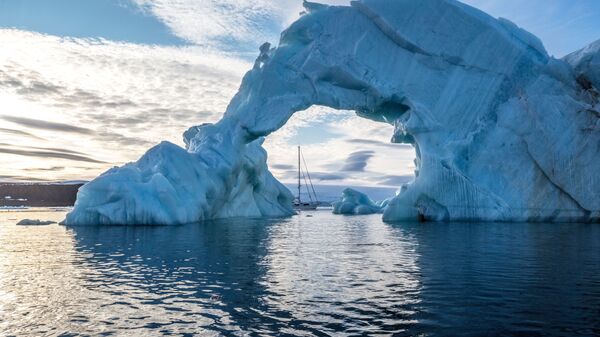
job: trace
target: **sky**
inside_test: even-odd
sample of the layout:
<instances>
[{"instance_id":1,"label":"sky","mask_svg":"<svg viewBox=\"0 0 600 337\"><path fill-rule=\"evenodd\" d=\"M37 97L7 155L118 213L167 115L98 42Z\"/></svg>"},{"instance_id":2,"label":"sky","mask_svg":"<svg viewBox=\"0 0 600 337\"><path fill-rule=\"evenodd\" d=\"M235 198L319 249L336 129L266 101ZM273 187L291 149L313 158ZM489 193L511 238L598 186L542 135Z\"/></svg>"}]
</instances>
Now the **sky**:
<instances>
[{"instance_id":1,"label":"sky","mask_svg":"<svg viewBox=\"0 0 600 337\"><path fill-rule=\"evenodd\" d=\"M302 8L298 0L0 0L0 181L55 181L91 179L111 167L137 160L146 150L164 139L183 146L181 135L188 127L218 120L239 86L243 74L250 69L262 42L269 41L276 45L280 32L297 18ZM269 166L276 177L285 182L293 182L295 176L296 146L301 145L313 179L320 184L359 186L398 186L411 179L414 168L414 150L409 146L388 143L394 128L356 117L353 112L314 107L294 115L287 125L269 137L264 145L269 153ZM507 18L541 38L550 54L561 57L600 38L600 0L466 0L465 2L498 17ZM329 0L330 4L344 4L348 2Z\"/></svg>"}]
</instances>

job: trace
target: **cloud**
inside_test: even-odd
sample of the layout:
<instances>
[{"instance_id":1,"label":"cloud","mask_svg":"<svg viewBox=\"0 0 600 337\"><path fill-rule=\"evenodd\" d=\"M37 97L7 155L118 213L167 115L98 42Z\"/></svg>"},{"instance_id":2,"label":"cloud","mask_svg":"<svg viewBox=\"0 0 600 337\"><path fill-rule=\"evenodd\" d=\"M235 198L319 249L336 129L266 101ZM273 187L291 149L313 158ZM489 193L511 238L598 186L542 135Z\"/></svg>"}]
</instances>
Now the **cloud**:
<instances>
[{"instance_id":1,"label":"cloud","mask_svg":"<svg viewBox=\"0 0 600 337\"><path fill-rule=\"evenodd\" d=\"M12 129L2 128L0 128L0 133L10 134L11 135L22 136L39 140L44 140L44 139L30 133L24 131Z\"/></svg>"},{"instance_id":2,"label":"cloud","mask_svg":"<svg viewBox=\"0 0 600 337\"><path fill-rule=\"evenodd\" d=\"M272 169L281 170L292 170L297 167L292 166L294 165L280 164L273 164L268 166Z\"/></svg>"},{"instance_id":3,"label":"cloud","mask_svg":"<svg viewBox=\"0 0 600 337\"><path fill-rule=\"evenodd\" d=\"M14 74L9 71L4 71L0 70L0 87L6 87L13 88L17 94L33 100L43 100L46 98L51 98L57 100L55 105L62 108L69 108L79 106L84 106L95 109L100 108L122 108L136 106L132 101L118 95L114 95L106 97L78 88L71 88L53 83L42 77L40 73L26 69L20 69L14 67L8 67ZM17 80L16 75L22 78Z\"/></svg>"},{"instance_id":4,"label":"cloud","mask_svg":"<svg viewBox=\"0 0 600 337\"><path fill-rule=\"evenodd\" d=\"M58 148L54 148L40 147L32 146L26 148L31 149L46 151L61 152L79 155L85 155L83 153L67 149ZM7 147L5 146L12 147L20 147L19 145L15 145L6 143L0 143L0 147Z\"/></svg>"},{"instance_id":5,"label":"cloud","mask_svg":"<svg viewBox=\"0 0 600 337\"><path fill-rule=\"evenodd\" d=\"M379 186L380 185L389 186L396 186L396 187L411 181L415 179L413 175L385 175L380 178L382 179L378 181Z\"/></svg>"},{"instance_id":6,"label":"cloud","mask_svg":"<svg viewBox=\"0 0 600 337\"><path fill-rule=\"evenodd\" d=\"M254 53L259 45L267 41L277 43L280 32L288 25L298 17L303 8L301 0L146 0L133 0L142 10L156 17L172 30L176 36L198 45L207 46L221 50L244 53L249 51ZM331 0L322 2L332 4L348 4L349 0Z\"/></svg>"},{"instance_id":7,"label":"cloud","mask_svg":"<svg viewBox=\"0 0 600 337\"><path fill-rule=\"evenodd\" d=\"M244 73L252 67L250 62L195 46L166 47L148 46L95 39L63 38L12 29L0 29L0 99L2 106L0 121L19 124L21 131L2 125L0 136L5 135L3 141L31 147L20 154L30 156L28 167L44 167L46 159L35 152L34 146L79 152L82 146L87 153L93 153L93 167L79 168L57 172L61 179L88 179L108 168L106 162L118 164L136 160L151 146L165 140L182 145L181 134L191 126L218 120L237 89ZM28 171L30 175L55 179L54 173ZM0 175L5 169L9 176L15 170L14 166L5 168L0 166Z\"/></svg>"},{"instance_id":8,"label":"cloud","mask_svg":"<svg viewBox=\"0 0 600 337\"><path fill-rule=\"evenodd\" d=\"M25 171L61 171L65 170L65 167L63 166L53 166L51 167L45 167L27 168L23 170Z\"/></svg>"},{"instance_id":9,"label":"cloud","mask_svg":"<svg viewBox=\"0 0 600 337\"><path fill-rule=\"evenodd\" d=\"M41 182L42 181L46 181L45 179L35 178L27 176L13 175L0 175L0 183L13 183L27 181L37 181Z\"/></svg>"},{"instance_id":10,"label":"cloud","mask_svg":"<svg viewBox=\"0 0 600 337\"><path fill-rule=\"evenodd\" d=\"M31 128L73 133L88 134L92 134L95 132L90 129L67 124L53 122L13 116L0 116L0 120L1 119L17 124Z\"/></svg>"},{"instance_id":11,"label":"cloud","mask_svg":"<svg viewBox=\"0 0 600 337\"><path fill-rule=\"evenodd\" d=\"M341 171L352 172L364 172L369 160L375 155L375 151L368 150L366 151L359 151L351 153L346 160L344 165Z\"/></svg>"},{"instance_id":12,"label":"cloud","mask_svg":"<svg viewBox=\"0 0 600 337\"><path fill-rule=\"evenodd\" d=\"M289 14L290 8L298 8L299 2L290 0L273 1L269 0L209 0L205 1L187 0L132 0L144 10L155 16L169 27L174 34L192 43L207 46L215 46L223 50L236 50L253 48L265 41L272 40L276 38Z\"/></svg>"},{"instance_id":13,"label":"cloud","mask_svg":"<svg viewBox=\"0 0 600 337\"><path fill-rule=\"evenodd\" d=\"M4 147L0 147L0 153L31 157L46 158L66 159L68 160L85 162L92 163L100 163L105 164L106 162L101 161L85 156L81 155L77 155L66 152L48 151L29 150L25 150L13 149Z\"/></svg>"},{"instance_id":14,"label":"cloud","mask_svg":"<svg viewBox=\"0 0 600 337\"><path fill-rule=\"evenodd\" d=\"M327 173L319 172L313 172L315 173L310 173L311 177L315 180L324 181L332 181L343 180L347 178L346 176L338 174Z\"/></svg>"},{"instance_id":15,"label":"cloud","mask_svg":"<svg viewBox=\"0 0 600 337\"><path fill-rule=\"evenodd\" d=\"M348 175L330 173L328 172L309 172L312 182L323 181L342 181L348 178ZM280 177L286 179L290 181L297 181L298 175L297 170L289 170L282 172L278 172ZM308 176L304 175L301 179L302 179L302 184L304 184L304 179L308 180Z\"/></svg>"},{"instance_id":16,"label":"cloud","mask_svg":"<svg viewBox=\"0 0 600 337\"><path fill-rule=\"evenodd\" d=\"M347 139L346 142L353 144L358 144L371 145L382 146L399 149L402 148L412 148L412 146L408 144L398 144L369 139L360 139L354 138L352 139Z\"/></svg>"}]
</instances>

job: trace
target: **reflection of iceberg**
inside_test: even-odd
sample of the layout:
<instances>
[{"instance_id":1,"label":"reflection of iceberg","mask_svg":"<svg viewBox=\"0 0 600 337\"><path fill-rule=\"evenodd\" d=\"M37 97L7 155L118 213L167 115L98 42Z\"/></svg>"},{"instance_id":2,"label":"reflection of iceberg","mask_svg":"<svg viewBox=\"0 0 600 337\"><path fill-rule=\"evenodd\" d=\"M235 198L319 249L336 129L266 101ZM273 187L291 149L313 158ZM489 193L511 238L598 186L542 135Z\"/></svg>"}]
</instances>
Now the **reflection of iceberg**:
<instances>
[{"instance_id":1,"label":"reflection of iceberg","mask_svg":"<svg viewBox=\"0 0 600 337\"><path fill-rule=\"evenodd\" d=\"M261 264L266 274L265 290L269 295L262 299L275 312L291 313L286 326L297 329L294 335L375 335L383 333L412 336L417 335L424 307L421 302L422 278L427 276L428 269L423 270L419 253L419 242L414 229L419 227L409 225L397 228L382 223L378 216L366 216L359 219L344 218L321 211L312 221L302 217L296 217L284 224L270 228L269 240L264 243L269 253ZM311 329L313 333L303 333L306 328Z\"/></svg>"},{"instance_id":2,"label":"reflection of iceberg","mask_svg":"<svg viewBox=\"0 0 600 337\"><path fill-rule=\"evenodd\" d=\"M232 100L222 120L215 124L193 128L185 134L187 152L166 142L148 152L139 162L112 170L82 188L73 212L66 219L67 224L116 223L148 223L173 224L212 218L238 216L285 216L291 214L291 195L268 172L259 139L282 127L294 113L316 104L355 111L362 117L395 125L393 142L414 144L417 151L417 179L390 202L384 213L384 220L425 220L548 221L600 221L599 167L600 147L597 62L598 48L591 47L563 61L551 58L537 38L504 19L497 20L477 10L453 0L360 0L349 6L327 7L306 3L307 13L282 34L279 48L264 45L253 69L245 75L240 90Z\"/></svg>"},{"instance_id":3,"label":"reflection of iceberg","mask_svg":"<svg viewBox=\"0 0 600 337\"><path fill-rule=\"evenodd\" d=\"M78 325L72 331L77 332L82 328L102 328L119 333L136 326L135 336L154 336L160 332L179 335L260 336L301 335L375 333L390 328L390 321L405 324L404 329L418 329L415 318L423 308L419 304L422 273L419 266L418 245L414 234L382 223L377 216L361 218L359 222L351 218L342 219L327 212L321 212L313 218L297 217L290 219L232 219L211 221L183 226L83 226L70 229L69 247L74 246L74 251L67 251L67 257L73 257L79 272L60 279L65 286L77 282L78 298L88 299L70 313L89 320L89 325ZM116 317L108 327L105 323L109 317ZM92 330L89 335L99 334Z\"/></svg>"},{"instance_id":4,"label":"reflection of iceberg","mask_svg":"<svg viewBox=\"0 0 600 337\"><path fill-rule=\"evenodd\" d=\"M136 327L135 336L152 336L158 334L158 326L163 334L195 335L200 331L208 335L235 335L241 331L252 331L259 328L268 329L281 329L286 322L273 322L257 327L257 320L248 320L259 312L275 312L271 307L258 299L265 295L263 259L269 252L263 248L269 240L269 228L281 226L287 220L267 220L229 219L225 221L209 221L200 225L143 227L109 226L73 227L72 232L75 251L68 255L78 257L79 274L70 276L83 284L76 289L84 289L85 293L79 297L88 299L82 310L75 313L90 320L89 326L93 328L102 327L117 331L131 331L132 326ZM107 326L106 317L119 317Z\"/></svg>"}]
</instances>

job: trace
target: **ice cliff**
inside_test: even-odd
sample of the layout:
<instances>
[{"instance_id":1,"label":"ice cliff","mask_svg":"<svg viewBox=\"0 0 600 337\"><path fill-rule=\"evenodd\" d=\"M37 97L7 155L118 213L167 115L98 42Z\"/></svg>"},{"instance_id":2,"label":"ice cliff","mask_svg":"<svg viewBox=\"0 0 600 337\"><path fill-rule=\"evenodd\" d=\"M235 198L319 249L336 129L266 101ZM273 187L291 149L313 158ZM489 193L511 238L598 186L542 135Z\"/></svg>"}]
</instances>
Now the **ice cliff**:
<instances>
[{"instance_id":1,"label":"ice cliff","mask_svg":"<svg viewBox=\"0 0 600 337\"><path fill-rule=\"evenodd\" d=\"M266 165L266 154L260 145L261 139L282 126L295 113L316 104L355 111L359 116L395 126L392 142L413 144L416 149L416 179L402 188L385 209L384 220L476 221L561 221L600 222L600 106L598 102L600 42L560 60L549 56L539 39L505 19L495 19L480 11L453 0L363 0L352 2L351 6L328 6L305 3L306 13L283 33L278 48L263 44L254 67L245 76L239 89L219 123L190 129L185 135L187 150L166 142L151 150L137 162L107 172L81 189L75 207L66 220L66 224L125 223L175 224L220 217L245 216L286 216L292 214L290 193L270 175Z\"/></svg>"}]
</instances>

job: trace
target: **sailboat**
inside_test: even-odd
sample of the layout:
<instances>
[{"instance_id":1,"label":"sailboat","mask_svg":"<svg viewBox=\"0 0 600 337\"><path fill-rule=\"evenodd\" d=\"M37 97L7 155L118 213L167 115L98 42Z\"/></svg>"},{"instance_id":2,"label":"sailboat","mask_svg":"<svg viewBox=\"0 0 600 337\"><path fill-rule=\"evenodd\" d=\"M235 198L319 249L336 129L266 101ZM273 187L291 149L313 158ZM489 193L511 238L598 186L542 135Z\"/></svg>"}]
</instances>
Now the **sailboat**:
<instances>
[{"instance_id":1,"label":"sailboat","mask_svg":"<svg viewBox=\"0 0 600 337\"><path fill-rule=\"evenodd\" d=\"M297 187L298 191L297 197L293 200L293 206L295 210L316 210L319 204L314 187L311 180L306 163L303 156L301 152L301 148L302 147L298 146L298 183ZM301 196L302 186L302 179L304 180L309 200L307 201L302 200ZM304 164L304 171L302 170L301 159Z\"/></svg>"}]
</instances>

